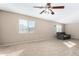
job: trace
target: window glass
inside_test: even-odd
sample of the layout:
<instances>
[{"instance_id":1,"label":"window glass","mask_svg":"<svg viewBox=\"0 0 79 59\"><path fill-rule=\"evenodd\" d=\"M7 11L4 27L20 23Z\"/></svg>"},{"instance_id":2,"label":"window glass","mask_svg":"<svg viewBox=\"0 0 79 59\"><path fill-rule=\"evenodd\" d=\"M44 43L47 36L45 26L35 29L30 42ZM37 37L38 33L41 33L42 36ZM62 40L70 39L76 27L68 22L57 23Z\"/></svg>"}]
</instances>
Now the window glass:
<instances>
[{"instance_id":1,"label":"window glass","mask_svg":"<svg viewBox=\"0 0 79 59\"><path fill-rule=\"evenodd\" d=\"M35 21L29 21L29 31L34 31L35 27Z\"/></svg>"},{"instance_id":2,"label":"window glass","mask_svg":"<svg viewBox=\"0 0 79 59\"><path fill-rule=\"evenodd\" d=\"M28 28L28 25L26 20L20 19L19 22L19 32L21 33L24 32L22 33L27 32Z\"/></svg>"},{"instance_id":3,"label":"window glass","mask_svg":"<svg viewBox=\"0 0 79 59\"><path fill-rule=\"evenodd\" d=\"M56 26L56 32L62 32L62 25L58 24Z\"/></svg>"}]
</instances>

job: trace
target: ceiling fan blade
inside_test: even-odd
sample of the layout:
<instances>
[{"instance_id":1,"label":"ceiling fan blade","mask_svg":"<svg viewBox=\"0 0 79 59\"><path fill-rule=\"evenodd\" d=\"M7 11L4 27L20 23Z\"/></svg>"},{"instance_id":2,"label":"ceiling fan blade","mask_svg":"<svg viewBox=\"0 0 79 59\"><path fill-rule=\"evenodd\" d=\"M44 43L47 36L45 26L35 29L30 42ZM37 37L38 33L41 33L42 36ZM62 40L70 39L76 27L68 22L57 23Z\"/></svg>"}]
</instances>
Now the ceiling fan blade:
<instances>
[{"instance_id":1,"label":"ceiling fan blade","mask_svg":"<svg viewBox=\"0 0 79 59\"><path fill-rule=\"evenodd\" d=\"M44 10L39 14L41 14L46 10Z\"/></svg>"},{"instance_id":2,"label":"ceiling fan blade","mask_svg":"<svg viewBox=\"0 0 79 59\"><path fill-rule=\"evenodd\" d=\"M51 8L56 9L63 9L65 7L63 6L54 6Z\"/></svg>"},{"instance_id":3,"label":"ceiling fan blade","mask_svg":"<svg viewBox=\"0 0 79 59\"><path fill-rule=\"evenodd\" d=\"M52 15L55 14L51 9L48 10L50 10Z\"/></svg>"},{"instance_id":4,"label":"ceiling fan blade","mask_svg":"<svg viewBox=\"0 0 79 59\"><path fill-rule=\"evenodd\" d=\"M34 8L45 8L47 7L39 6L34 6Z\"/></svg>"}]
</instances>

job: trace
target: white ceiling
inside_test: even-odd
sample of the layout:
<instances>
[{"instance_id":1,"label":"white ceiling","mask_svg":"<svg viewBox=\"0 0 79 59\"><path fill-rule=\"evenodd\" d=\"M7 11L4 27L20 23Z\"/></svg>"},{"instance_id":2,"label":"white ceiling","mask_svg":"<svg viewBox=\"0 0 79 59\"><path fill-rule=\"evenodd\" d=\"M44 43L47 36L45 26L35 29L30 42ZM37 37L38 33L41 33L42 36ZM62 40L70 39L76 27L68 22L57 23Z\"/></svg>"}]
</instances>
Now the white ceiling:
<instances>
[{"instance_id":1,"label":"white ceiling","mask_svg":"<svg viewBox=\"0 0 79 59\"><path fill-rule=\"evenodd\" d=\"M73 23L78 22L79 24L79 11L78 13L79 9L79 4L77 3L70 3L72 4L68 3L59 3L53 4L52 2L52 5L63 5L66 7L63 9L52 10L56 13L54 15L48 14L46 14L42 13L44 14L39 14L43 9L32 8L34 7L32 6L41 6L41 5L45 6L45 3L7 3L5 4L0 4L0 9L3 10L7 11L14 12L22 14L31 16L40 18L48 20L50 20L62 23Z\"/></svg>"}]
</instances>

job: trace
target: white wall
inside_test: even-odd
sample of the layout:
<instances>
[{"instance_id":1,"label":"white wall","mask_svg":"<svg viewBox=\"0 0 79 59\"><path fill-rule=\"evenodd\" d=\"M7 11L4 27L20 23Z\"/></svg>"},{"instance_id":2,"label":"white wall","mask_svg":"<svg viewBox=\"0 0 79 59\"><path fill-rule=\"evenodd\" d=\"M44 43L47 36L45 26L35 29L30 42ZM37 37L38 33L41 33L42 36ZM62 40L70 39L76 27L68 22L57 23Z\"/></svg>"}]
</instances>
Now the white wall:
<instances>
[{"instance_id":1,"label":"white wall","mask_svg":"<svg viewBox=\"0 0 79 59\"><path fill-rule=\"evenodd\" d=\"M0 34L1 38L1 42L0 40L1 43L6 45L7 44L12 43L25 41L28 42L35 41L46 40L53 39L55 34L55 25L59 23L49 21L45 21L45 20L32 17L18 14L12 13L1 11L0 12L1 16L0 21L1 22L0 24L1 26L0 27L1 31L0 29L1 34L0 32L1 36ZM34 33L29 33L19 34L19 19L22 18L23 18L27 20L31 20L31 19L36 21L36 28Z\"/></svg>"},{"instance_id":2,"label":"white wall","mask_svg":"<svg viewBox=\"0 0 79 59\"><path fill-rule=\"evenodd\" d=\"M72 38L74 38L79 39L79 23L72 23L70 24L66 24L65 27L65 31L70 34L71 34Z\"/></svg>"}]
</instances>

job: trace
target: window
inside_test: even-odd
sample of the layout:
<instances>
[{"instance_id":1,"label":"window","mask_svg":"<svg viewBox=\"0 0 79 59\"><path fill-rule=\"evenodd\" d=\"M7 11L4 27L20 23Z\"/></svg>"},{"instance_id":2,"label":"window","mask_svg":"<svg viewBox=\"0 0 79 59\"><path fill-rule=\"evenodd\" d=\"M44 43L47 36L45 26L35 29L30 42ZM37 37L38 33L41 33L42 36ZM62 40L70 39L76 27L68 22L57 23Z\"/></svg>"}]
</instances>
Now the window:
<instances>
[{"instance_id":1,"label":"window","mask_svg":"<svg viewBox=\"0 0 79 59\"><path fill-rule=\"evenodd\" d=\"M19 21L19 33L24 33L29 32L33 32L35 28L35 21L31 20L27 20L21 19Z\"/></svg>"},{"instance_id":2,"label":"window","mask_svg":"<svg viewBox=\"0 0 79 59\"><path fill-rule=\"evenodd\" d=\"M56 32L62 32L62 25L58 24L56 26Z\"/></svg>"},{"instance_id":3,"label":"window","mask_svg":"<svg viewBox=\"0 0 79 59\"><path fill-rule=\"evenodd\" d=\"M29 32L30 32L34 31L35 27L35 21L32 21L32 20L28 22L28 25L29 29L28 27Z\"/></svg>"}]
</instances>

